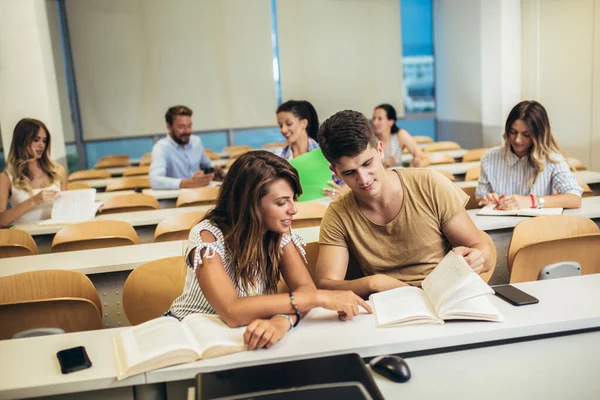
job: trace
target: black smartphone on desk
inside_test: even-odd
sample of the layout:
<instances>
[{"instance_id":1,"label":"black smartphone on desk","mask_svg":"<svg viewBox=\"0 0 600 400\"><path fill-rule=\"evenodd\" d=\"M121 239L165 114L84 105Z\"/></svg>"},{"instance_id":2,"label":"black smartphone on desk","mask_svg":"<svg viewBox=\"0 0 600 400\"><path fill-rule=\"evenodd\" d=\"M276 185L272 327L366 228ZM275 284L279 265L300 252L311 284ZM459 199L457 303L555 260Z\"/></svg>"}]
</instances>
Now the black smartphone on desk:
<instances>
[{"instance_id":1,"label":"black smartphone on desk","mask_svg":"<svg viewBox=\"0 0 600 400\"><path fill-rule=\"evenodd\" d=\"M492 287L492 288L497 296L510 303L516 306L520 306L524 305L535 304L539 302L538 299L522 291L511 285L500 285Z\"/></svg>"},{"instance_id":2,"label":"black smartphone on desk","mask_svg":"<svg viewBox=\"0 0 600 400\"><path fill-rule=\"evenodd\" d=\"M85 369L90 368L92 365L87 353L85 347L81 346L65 349L57 352L57 357L61 367L61 373L66 374Z\"/></svg>"},{"instance_id":3,"label":"black smartphone on desk","mask_svg":"<svg viewBox=\"0 0 600 400\"><path fill-rule=\"evenodd\" d=\"M213 167L209 167L207 168L203 168L203 172L206 174L214 173L214 169Z\"/></svg>"}]
</instances>

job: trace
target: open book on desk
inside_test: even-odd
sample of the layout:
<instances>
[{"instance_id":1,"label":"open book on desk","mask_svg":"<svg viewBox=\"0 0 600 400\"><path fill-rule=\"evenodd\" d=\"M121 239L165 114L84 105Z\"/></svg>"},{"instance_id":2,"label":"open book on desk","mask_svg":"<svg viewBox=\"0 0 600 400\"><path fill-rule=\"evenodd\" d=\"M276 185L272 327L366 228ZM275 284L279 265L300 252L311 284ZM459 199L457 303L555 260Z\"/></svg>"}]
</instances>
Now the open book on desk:
<instances>
[{"instance_id":1,"label":"open book on desk","mask_svg":"<svg viewBox=\"0 0 600 400\"><path fill-rule=\"evenodd\" d=\"M172 317L160 317L130 328L119 331L113 339L116 353L118 377L119 380L141 373L173 365L192 362L197 360L221 356L246 350L243 338L245 327L235 328L229 328L217 315L197 314L191 314L180 321Z\"/></svg>"},{"instance_id":2,"label":"open book on desk","mask_svg":"<svg viewBox=\"0 0 600 400\"><path fill-rule=\"evenodd\" d=\"M563 213L563 208L543 208L539 209L533 208L528 208L513 210L496 210L496 204L488 204L477 212L477 215L492 216L538 216L555 215L559 215Z\"/></svg>"},{"instance_id":3,"label":"open book on desk","mask_svg":"<svg viewBox=\"0 0 600 400\"><path fill-rule=\"evenodd\" d=\"M103 203L95 201L96 193L96 189L80 189L76 190L62 191L60 197L53 203L51 215L51 219L38 222L40 225L61 225L82 222L92 220Z\"/></svg>"},{"instance_id":4,"label":"open book on desk","mask_svg":"<svg viewBox=\"0 0 600 400\"><path fill-rule=\"evenodd\" d=\"M415 287L402 287L383 292L372 294L369 299L374 310L375 326L380 327L402 325L425 324L443 324L444 320L461 319L495 321L499 322L505 320L486 296L495 292L469 266L463 258L451 251L444 258L425 279L422 284L422 289Z\"/></svg>"}]
</instances>

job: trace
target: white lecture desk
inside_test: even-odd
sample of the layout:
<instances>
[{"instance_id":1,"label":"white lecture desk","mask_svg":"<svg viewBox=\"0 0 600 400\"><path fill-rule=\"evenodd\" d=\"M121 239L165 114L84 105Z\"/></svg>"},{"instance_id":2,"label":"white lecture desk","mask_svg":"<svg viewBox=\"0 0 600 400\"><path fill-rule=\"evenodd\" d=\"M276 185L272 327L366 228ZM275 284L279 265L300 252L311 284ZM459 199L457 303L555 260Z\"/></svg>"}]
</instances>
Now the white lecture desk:
<instances>
[{"instance_id":1,"label":"white lecture desk","mask_svg":"<svg viewBox=\"0 0 600 400\"><path fill-rule=\"evenodd\" d=\"M462 157L469 151L465 149L459 149L457 150L448 150L436 152L428 153L424 153L427 154L437 153L440 154L445 154L450 156L455 159L462 159ZM407 163L411 161L412 161L413 155L409 153L403 153L401 159L401 163Z\"/></svg>"},{"instance_id":2,"label":"white lecture desk","mask_svg":"<svg viewBox=\"0 0 600 400\"><path fill-rule=\"evenodd\" d=\"M445 170L449 172L454 175L465 175L468 170L472 168L480 165L480 161L475 161L471 162L466 162L447 164L442 164L432 165L426 168L436 169L440 169Z\"/></svg>"},{"instance_id":3,"label":"white lecture desk","mask_svg":"<svg viewBox=\"0 0 600 400\"><path fill-rule=\"evenodd\" d=\"M578 180L589 185L594 185L600 183L600 172L586 170L582 171L578 171L572 172ZM478 187L478 181L460 181L454 183L459 187Z\"/></svg>"},{"instance_id":4,"label":"white lecture desk","mask_svg":"<svg viewBox=\"0 0 600 400\"><path fill-rule=\"evenodd\" d=\"M492 295L488 296L507 320L502 323L480 322L452 322L442 325L427 325L381 328L374 328L372 316L363 313L350 321L342 322L337 319L337 313L321 309L314 310L278 344L269 350L248 351L149 372L121 381L117 381L111 339L116 329L23 339L0 341L0 399L72 393L86 391L86 399L99 398L98 390L134 385L167 383L188 386L197 373L353 352L365 358L383 354L399 353L406 356L413 372L413 380L406 387L424 385L421 366L430 366L436 362L432 357L442 360L451 356L447 354L414 358L418 354L426 352L442 352L476 344L483 346L529 339L539 339L545 335L577 334L570 343L597 343L597 335L585 335L581 332L600 329L600 274L516 284L519 288L540 299L539 304L515 307ZM63 376L54 355L59 349L85 345L94 366L87 370ZM480 374L492 392L494 375L489 375L485 363L470 371L471 375L464 377L469 381ZM554 356L553 339L549 342L540 341L538 353L547 353L547 357ZM540 363L538 377L547 371L552 375L555 365L551 363ZM588 349L579 348L577 354L598 354L599 346ZM488 354L501 352L508 359L510 352L490 348ZM378 379L384 393L389 393L393 389ZM532 363L521 359L512 372L517 371L523 363ZM438 373L459 373L441 368ZM558 354L570 351L565 347ZM479 350L466 350L472 354ZM510 349L514 344L503 346ZM109 392L100 392L106 397ZM507 382L496 382L501 386Z\"/></svg>"}]
</instances>

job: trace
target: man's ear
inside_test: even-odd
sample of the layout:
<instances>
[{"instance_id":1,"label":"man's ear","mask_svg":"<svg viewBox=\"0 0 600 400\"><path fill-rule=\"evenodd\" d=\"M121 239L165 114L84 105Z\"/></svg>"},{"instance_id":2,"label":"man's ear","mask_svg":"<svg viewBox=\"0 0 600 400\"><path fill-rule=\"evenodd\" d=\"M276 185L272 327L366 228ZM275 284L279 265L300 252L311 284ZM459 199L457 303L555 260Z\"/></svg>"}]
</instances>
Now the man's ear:
<instances>
[{"instance_id":1,"label":"man's ear","mask_svg":"<svg viewBox=\"0 0 600 400\"><path fill-rule=\"evenodd\" d=\"M168 133L171 133L172 129L172 125L167 122L166 121L165 125Z\"/></svg>"},{"instance_id":2,"label":"man's ear","mask_svg":"<svg viewBox=\"0 0 600 400\"><path fill-rule=\"evenodd\" d=\"M383 142L378 140L377 145L377 151L381 159L383 160L384 159Z\"/></svg>"}]
</instances>

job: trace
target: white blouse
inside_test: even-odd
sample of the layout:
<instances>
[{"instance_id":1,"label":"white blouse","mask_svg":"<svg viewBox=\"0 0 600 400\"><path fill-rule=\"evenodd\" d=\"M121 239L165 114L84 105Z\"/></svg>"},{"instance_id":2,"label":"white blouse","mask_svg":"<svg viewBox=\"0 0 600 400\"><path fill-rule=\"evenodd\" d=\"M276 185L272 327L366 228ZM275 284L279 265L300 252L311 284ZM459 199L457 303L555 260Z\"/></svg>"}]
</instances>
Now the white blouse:
<instances>
[{"instance_id":1,"label":"white blouse","mask_svg":"<svg viewBox=\"0 0 600 400\"><path fill-rule=\"evenodd\" d=\"M256 286L252 288L250 294L244 291L240 281L236 280L235 273L237 266L232 259L232 255L225 241L221 230L209 220L203 220L190 231L188 243L185 253L185 260L187 267L186 279L183 293L172 304L170 310L173 316L181 320L187 315L195 313L217 314L204 295L196 277L195 271L198 265L202 265L201 250L206 249L203 257L212 258L217 254L221 257L226 272L234 286L238 296L243 297L265 294L265 288L264 282L258 282ZM290 235L284 234L281 243L281 249L291 241L297 247L306 263L305 241L298 235L294 234ZM207 231L215 236L216 242L203 242L200 236L201 231ZM190 265L188 256L193 249L197 249L192 265Z\"/></svg>"},{"instance_id":2,"label":"white blouse","mask_svg":"<svg viewBox=\"0 0 600 400\"><path fill-rule=\"evenodd\" d=\"M59 191L61 190L59 183L55 183L47 187L32 189L33 196L28 191L15 187L13 183L13 177L7 172L11 185L11 195L8 200L11 207L14 207L36 195L42 190L51 189ZM51 219L52 203L38 205L28 212L22 215L15 223L28 222Z\"/></svg>"}]
</instances>

